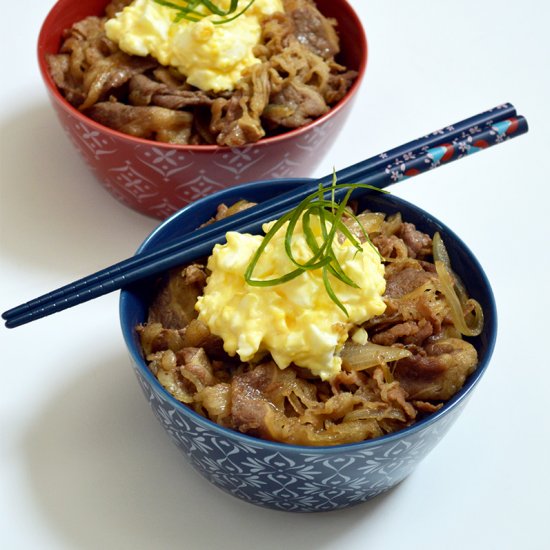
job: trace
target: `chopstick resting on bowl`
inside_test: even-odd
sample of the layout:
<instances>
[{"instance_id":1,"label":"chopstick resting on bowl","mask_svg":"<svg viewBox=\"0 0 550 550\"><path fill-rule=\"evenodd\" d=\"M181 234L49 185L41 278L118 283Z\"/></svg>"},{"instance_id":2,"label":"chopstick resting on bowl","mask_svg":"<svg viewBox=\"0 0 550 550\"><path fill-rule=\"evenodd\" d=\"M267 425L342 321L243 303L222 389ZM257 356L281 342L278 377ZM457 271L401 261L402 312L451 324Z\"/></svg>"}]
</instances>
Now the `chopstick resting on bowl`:
<instances>
[{"instance_id":1,"label":"chopstick resting on bowl","mask_svg":"<svg viewBox=\"0 0 550 550\"><path fill-rule=\"evenodd\" d=\"M503 142L528 132L527 120L518 114L511 104L507 103L446 127L346 168L301 186L211 225L185 233L156 251L139 254L11 309L1 314L7 328L13 328L96 298L200 257L209 255L214 245L223 241L228 231L259 233L264 223L279 218L311 194L318 193L319 185L326 186L336 177L338 184L357 183L382 189L398 182ZM340 201L349 190L341 187L334 192L334 200ZM354 190L352 198L373 190L363 187Z\"/></svg>"},{"instance_id":2,"label":"chopstick resting on bowl","mask_svg":"<svg viewBox=\"0 0 550 550\"><path fill-rule=\"evenodd\" d=\"M341 170L336 173L338 182L345 183L360 180L379 170L391 170L393 180L386 182L386 186L400 178L395 168L417 157L431 148L441 147L441 144L451 144L477 135L480 131L490 129L494 125L516 117L516 111L512 104L506 103L429 134ZM147 254L136 255L120 263L105 269L12 309L3 314L3 319L10 320L29 311L29 307L34 309L58 299L63 299L70 293L74 294L80 291L89 291L92 284L112 285L122 270L129 275L130 271L178 253L182 250L181 236L174 241L167 244L160 250ZM196 241L201 241L232 230L238 230L248 222L269 216L273 208L289 210L311 193L312 186L305 186L280 195L255 207L220 221L215 225L199 230L191 229L192 237L185 241L185 246L191 246ZM313 186L329 184L334 175L330 174L317 180Z\"/></svg>"}]
</instances>

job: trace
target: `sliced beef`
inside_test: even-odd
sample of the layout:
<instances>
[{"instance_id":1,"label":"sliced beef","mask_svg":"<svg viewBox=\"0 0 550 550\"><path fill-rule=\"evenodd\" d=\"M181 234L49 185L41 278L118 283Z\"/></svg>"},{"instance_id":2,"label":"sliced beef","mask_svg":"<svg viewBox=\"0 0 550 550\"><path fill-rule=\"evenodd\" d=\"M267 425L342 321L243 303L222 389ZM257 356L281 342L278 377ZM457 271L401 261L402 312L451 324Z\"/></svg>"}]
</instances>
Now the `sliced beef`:
<instances>
[{"instance_id":1,"label":"sliced beef","mask_svg":"<svg viewBox=\"0 0 550 550\"><path fill-rule=\"evenodd\" d=\"M399 360L395 366L394 376L409 395L409 399L416 399L432 401L444 401L453 396L463 385L467 376L474 371L478 360L476 350L470 343L460 339L449 338L429 344L410 357Z\"/></svg>"},{"instance_id":2,"label":"sliced beef","mask_svg":"<svg viewBox=\"0 0 550 550\"><path fill-rule=\"evenodd\" d=\"M217 144L232 147L242 146L247 143L258 141L265 133L260 118L269 100L270 88L268 74L268 66L264 64L256 64L250 69L247 77L238 82L236 91L229 99L219 98L212 103L212 118L210 126L210 130L217 135Z\"/></svg>"},{"instance_id":3,"label":"sliced beef","mask_svg":"<svg viewBox=\"0 0 550 550\"><path fill-rule=\"evenodd\" d=\"M434 308L437 304L438 296L437 289L437 276L433 264L410 259L406 259L395 262L389 262L385 268L386 288L385 295L386 309L384 313L368 322L366 326L373 342L379 345L389 346L397 344L422 346L429 338L440 333L445 313L441 313L440 308Z\"/></svg>"},{"instance_id":4,"label":"sliced beef","mask_svg":"<svg viewBox=\"0 0 550 550\"><path fill-rule=\"evenodd\" d=\"M326 60L334 57L339 51L339 42L337 34L335 30L335 21L324 17L317 8L313 0L284 0L285 11L291 19L293 26L293 32L299 42L307 47L313 52Z\"/></svg>"},{"instance_id":5,"label":"sliced beef","mask_svg":"<svg viewBox=\"0 0 550 550\"><path fill-rule=\"evenodd\" d=\"M56 85L72 105L78 107L84 102L87 95L87 91L84 86L84 80L91 65L99 59L103 59L117 51L117 46L106 38L103 27L104 19L99 17L91 16L76 23L63 33L63 41L59 53L47 56L47 61L50 73Z\"/></svg>"},{"instance_id":6,"label":"sliced beef","mask_svg":"<svg viewBox=\"0 0 550 550\"><path fill-rule=\"evenodd\" d=\"M73 105L77 106L83 103L85 96L82 86L82 78L74 79L70 70L71 58L69 54L58 54L56 55L49 55L47 58L49 72L56 85L63 93L66 99Z\"/></svg>"},{"instance_id":7,"label":"sliced beef","mask_svg":"<svg viewBox=\"0 0 550 550\"><path fill-rule=\"evenodd\" d=\"M207 276L203 266L195 263L182 269L171 272L167 282L157 295L149 310L149 323L160 323L167 329L182 329L198 316L195 310L195 304L198 296L202 294L206 281ZM193 345L197 346L199 342L195 342Z\"/></svg>"},{"instance_id":8,"label":"sliced beef","mask_svg":"<svg viewBox=\"0 0 550 550\"><path fill-rule=\"evenodd\" d=\"M207 386L213 386L216 382L211 363L203 348L199 348L185 347L176 354L177 362L181 365L180 370L182 376L194 384L197 390L200 390Z\"/></svg>"},{"instance_id":9,"label":"sliced beef","mask_svg":"<svg viewBox=\"0 0 550 550\"><path fill-rule=\"evenodd\" d=\"M253 370L234 376L231 383L231 414L234 427L243 432L250 432L266 436L267 428L265 423L268 412L274 410L274 406L266 396L276 377L278 367L273 362L258 365Z\"/></svg>"},{"instance_id":10,"label":"sliced beef","mask_svg":"<svg viewBox=\"0 0 550 550\"><path fill-rule=\"evenodd\" d=\"M152 57L131 56L118 49L117 45L107 38L104 31L104 18L90 16L76 23L67 31L59 54L48 56L48 63L53 80L73 105L83 110L104 99L112 92L122 87L133 75L142 73L159 65Z\"/></svg>"},{"instance_id":11,"label":"sliced beef","mask_svg":"<svg viewBox=\"0 0 550 550\"><path fill-rule=\"evenodd\" d=\"M406 245L409 253L409 258L424 258L431 255L432 251L432 240L430 236L416 229L415 225L411 223L402 223L399 231L397 235L401 238Z\"/></svg>"},{"instance_id":12,"label":"sliced beef","mask_svg":"<svg viewBox=\"0 0 550 550\"><path fill-rule=\"evenodd\" d=\"M385 295L391 298L399 298L413 291L428 282L435 280L436 274L432 271L428 271L422 268L419 263L411 264L404 262L400 262L394 265L390 264L386 268L385 274L386 278L386 288Z\"/></svg>"},{"instance_id":13,"label":"sliced beef","mask_svg":"<svg viewBox=\"0 0 550 550\"><path fill-rule=\"evenodd\" d=\"M190 112L182 111L175 111L155 106L140 107L136 106L129 106L119 102L108 101L95 104L85 112L88 116L101 124L127 134L142 138L177 144L188 144L191 136L193 120L193 116Z\"/></svg>"},{"instance_id":14,"label":"sliced beef","mask_svg":"<svg viewBox=\"0 0 550 550\"><path fill-rule=\"evenodd\" d=\"M316 89L298 81L292 80L282 90L271 97L269 106L263 114L264 120L273 125L282 126L288 128L297 128L311 122L326 113L329 109L322 96Z\"/></svg>"},{"instance_id":15,"label":"sliced beef","mask_svg":"<svg viewBox=\"0 0 550 550\"><path fill-rule=\"evenodd\" d=\"M83 84L86 95L85 101L78 107L83 111L105 98L111 93L127 83L134 75L142 73L156 66L157 62L151 57L144 57L132 56L120 51L101 59L94 62L86 73Z\"/></svg>"},{"instance_id":16,"label":"sliced beef","mask_svg":"<svg viewBox=\"0 0 550 550\"><path fill-rule=\"evenodd\" d=\"M154 80L143 74L139 74L132 77L129 83L129 102L133 105L140 106L155 105L169 109L178 110L188 107L199 106L210 106L213 100L210 96L201 90L193 89L174 88L166 84Z\"/></svg>"},{"instance_id":17,"label":"sliced beef","mask_svg":"<svg viewBox=\"0 0 550 550\"><path fill-rule=\"evenodd\" d=\"M397 342L401 342L405 344L409 344L422 345L426 339L433 335L434 331L432 324L424 318L417 320L413 320L393 325L388 330L372 335L372 342L379 345L390 346Z\"/></svg>"},{"instance_id":18,"label":"sliced beef","mask_svg":"<svg viewBox=\"0 0 550 550\"><path fill-rule=\"evenodd\" d=\"M395 235L378 234L372 237L371 239L373 243L379 251L382 256L387 259L396 259L406 258L408 253L407 247L403 240Z\"/></svg>"},{"instance_id":19,"label":"sliced beef","mask_svg":"<svg viewBox=\"0 0 550 550\"><path fill-rule=\"evenodd\" d=\"M324 93L325 101L330 105L334 105L344 97L355 80L358 74L357 71L350 70L346 71L344 67L342 67L343 72L333 72L329 75L328 86Z\"/></svg>"},{"instance_id":20,"label":"sliced beef","mask_svg":"<svg viewBox=\"0 0 550 550\"><path fill-rule=\"evenodd\" d=\"M414 419L416 416L416 412L413 406L408 401L408 395L404 388L398 383L394 381L390 382L386 382L383 370L379 368L376 368L373 373L373 378L376 382L380 391L380 396L383 402L402 410L408 419Z\"/></svg>"}]
</instances>

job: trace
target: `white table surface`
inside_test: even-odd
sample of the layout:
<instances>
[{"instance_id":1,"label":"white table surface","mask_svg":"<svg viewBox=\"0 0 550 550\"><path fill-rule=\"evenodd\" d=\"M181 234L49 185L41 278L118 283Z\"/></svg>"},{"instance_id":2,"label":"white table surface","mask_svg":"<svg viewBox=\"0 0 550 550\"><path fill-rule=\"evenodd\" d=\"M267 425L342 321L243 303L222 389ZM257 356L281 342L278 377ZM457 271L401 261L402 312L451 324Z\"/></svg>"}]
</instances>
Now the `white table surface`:
<instances>
[{"instance_id":1,"label":"white table surface","mask_svg":"<svg viewBox=\"0 0 550 550\"><path fill-rule=\"evenodd\" d=\"M391 191L436 214L462 236L479 258L493 284L499 311L499 336L492 363L464 413L447 436L409 478L390 493L358 507L339 512L301 515L268 511L242 502L213 488L186 464L150 412L131 371L118 325L117 293L11 331L0 326L1 370L0 547L8 549L315 549L548 549L548 517L550 510L549 346L549 207L549 37L550 3L545 0L464 0L460 1L352 0L366 27L371 51L367 73L353 116L314 176L322 175L503 102L512 102L530 123L530 134L394 187ZM98 185L70 145L51 110L36 66L35 43L41 22L52 5L52 0L2 2L1 86L0 309L4 310L130 255L157 223L120 205Z\"/></svg>"}]
</instances>

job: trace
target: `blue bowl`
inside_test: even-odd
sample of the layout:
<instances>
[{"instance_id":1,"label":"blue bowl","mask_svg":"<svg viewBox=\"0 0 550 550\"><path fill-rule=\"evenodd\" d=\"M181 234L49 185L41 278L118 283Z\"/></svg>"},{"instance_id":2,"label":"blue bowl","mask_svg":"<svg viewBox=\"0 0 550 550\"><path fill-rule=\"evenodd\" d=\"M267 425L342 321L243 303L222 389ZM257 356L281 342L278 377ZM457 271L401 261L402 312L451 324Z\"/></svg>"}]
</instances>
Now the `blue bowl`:
<instances>
[{"instance_id":1,"label":"blue bowl","mask_svg":"<svg viewBox=\"0 0 550 550\"><path fill-rule=\"evenodd\" d=\"M480 302L485 314L485 325L481 336L471 339L479 354L479 365L460 391L439 410L407 428L392 434L358 443L326 447L306 447L266 441L224 428L201 416L175 399L161 386L144 361L134 326L145 321L152 285L146 281L121 293L120 304L121 327L136 375L145 396L165 431L197 471L219 488L250 503L279 510L299 512L327 511L348 507L368 500L392 488L410 474L419 463L439 442L460 414L488 366L496 339L497 321L494 297L488 281L480 265L472 253L456 234L427 212L393 195L374 193L362 198L360 207L389 213L401 212L404 220L414 223L418 228L428 233L440 232L447 246L453 267L465 284L471 296ZM298 179L289 181L272 180L233 187L207 197L187 206L165 221L145 240L138 251L150 251L167 241L188 232L214 215L217 205L223 202L230 204L240 199L260 202L310 180Z\"/></svg>"}]
</instances>

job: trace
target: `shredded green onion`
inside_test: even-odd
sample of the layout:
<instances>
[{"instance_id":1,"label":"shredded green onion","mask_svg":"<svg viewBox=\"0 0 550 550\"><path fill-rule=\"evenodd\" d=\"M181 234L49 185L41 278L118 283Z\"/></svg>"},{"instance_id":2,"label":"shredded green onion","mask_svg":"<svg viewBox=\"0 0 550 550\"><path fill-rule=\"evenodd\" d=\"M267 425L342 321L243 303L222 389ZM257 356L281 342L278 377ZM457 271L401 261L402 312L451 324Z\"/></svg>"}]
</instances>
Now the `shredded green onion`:
<instances>
[{"instance_id":1,"label":"shredded green onion","mask_svg":"<svg viewBox=\"0 0 550 550\"><path fill-rule=\"evenodd\" d=\"M256 0L249 0L248 4L239 12L237 12L238 4L238 0L231 0L229 8L225 11L218 6L213 2L209 0L181 0L177 3L169 0L154 0L155 3L172 9L177 12L174 21L178 22L183 19L193 22L197 22L210 15L217 15L222 19L212 20L212 24L223 24L235 20L247 11ZM207 11L198 11L196 8L202 5Z\"/></svg>"},{"instance_id":2,"label":"shredded green onion","mask_svg":"<svg viewBox=\"0 0 550 550\"><path fill-rule=\"evenodd\" d=\"M323 282L327 293L333 302L348 316L347 310L334 292L329 275L333 276L348 286L358 288L357 284L345 274L336 256L334 249L334 240L340 234L349 240L358 252L362 252L361 242L355 237L342 220L346 217L351 218L358 223L366 242L379 254L378 250L374 247L360 221L347 207L352 192L359 188L382 191L378 188L365 184L337 184L335 174L329 187L319 185L318 191L309 195L293 209L275 221L270 229L266 234L251 260L245 273L245 281L252 286L272 286L286 283L307 271L321 269ZM284 243L286 253L295 268L282 276L266 280L254 279L252 274L268 244L275 235L288 221ZM301 218L306 243L312 254L308 261L301 263L296 259L292 250L292 242L295 228ZM320 224L322 240L318 242L311 225L311 216L317 217ZM339 204L334 201L334 191L343 188L348 189L344 198ZM330 191L331 199L325 199L325 194Z\"/></svg>"}]
</instances>

